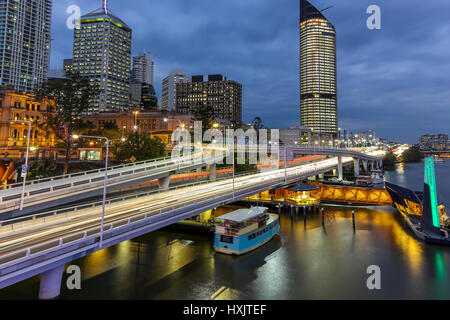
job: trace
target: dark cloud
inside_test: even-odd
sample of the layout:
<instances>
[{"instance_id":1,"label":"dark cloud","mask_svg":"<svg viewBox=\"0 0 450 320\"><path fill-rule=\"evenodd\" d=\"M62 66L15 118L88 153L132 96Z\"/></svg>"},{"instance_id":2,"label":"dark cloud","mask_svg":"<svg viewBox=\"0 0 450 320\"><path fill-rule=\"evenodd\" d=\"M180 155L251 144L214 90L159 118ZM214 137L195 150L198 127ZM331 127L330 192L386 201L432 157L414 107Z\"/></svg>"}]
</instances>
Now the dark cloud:
<instances>
[{"instance_id":1,"label":"dark cloud","mask_svg":"<svg viewBox=\"0 0 450 320\"><path fill-rule=\"evenodd\" d=\"M379 135L414 143L419 134L449 132L450 70L450 21L448 15L450 4L447 0L432 0L423 5L423 0L311 0L319 9L335 5L324 13L335 26L338 34L339 126L355 130L373 128ZM267 126L286 127L299 124L299 89L298 32L299 0L285 0L270 1L258 0L151 0L110 0L110 9L133 28L133 55L145 49L151 51L155 58L156 67L155 82L156 90L160 94L162 78L175 68L185 68L189 75L220 73L243 84L243 113L245 121L250 122L254 116L261 116ZM65 27L67 6L77 3L85 14L100 6L100 1L84 0L59 0L54 2L51 68L61 68L62 58L71 57L73 32ZM373 31L366 28L366 8L372 4L380 5L382 12L382 29Z\"/></svg>"}]
</instances>

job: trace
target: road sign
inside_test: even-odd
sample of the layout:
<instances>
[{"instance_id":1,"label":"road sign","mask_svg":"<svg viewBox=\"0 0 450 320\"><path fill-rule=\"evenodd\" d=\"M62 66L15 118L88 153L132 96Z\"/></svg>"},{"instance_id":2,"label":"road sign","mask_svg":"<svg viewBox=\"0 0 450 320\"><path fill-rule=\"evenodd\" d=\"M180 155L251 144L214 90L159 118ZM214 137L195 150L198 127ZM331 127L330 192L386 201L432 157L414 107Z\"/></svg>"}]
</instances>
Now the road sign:
<instances>
[{"instance_id":1,"label":"road sign","mask_svg":"<svg viewBox=\"0 0 450 320\"><path fill-rule=\"evenodd\" d=\"M130 160L133 164L136 160L136 159L133 155L130 159Z\"/></svg>"},{"instance_id":2,"label":"road sign","mask_svg":"<svg viewBox=\"0 0 450 320\"><path fill-rule=\"evenodd\" d=\"M21 172L21 176L22 178L26 177L27 171L27 167L26 165L22 165Z\"/></svg>"}]
</instances>

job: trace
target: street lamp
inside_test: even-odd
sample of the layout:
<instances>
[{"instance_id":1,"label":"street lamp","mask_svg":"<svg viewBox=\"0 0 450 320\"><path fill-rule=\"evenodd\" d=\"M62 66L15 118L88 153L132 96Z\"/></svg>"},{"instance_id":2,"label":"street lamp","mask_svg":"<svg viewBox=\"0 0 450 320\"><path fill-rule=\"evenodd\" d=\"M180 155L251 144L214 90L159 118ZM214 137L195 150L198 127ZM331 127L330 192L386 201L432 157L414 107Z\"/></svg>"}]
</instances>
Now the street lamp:
<instances>
[{"instance_id":1,"label":"street lamp","mask_svg":"<svg viewBox=\"0 0 450 320\"><path fill-rule=\"evenodd\" d=\"M28 123L27 142L27 147L25 163L25 173L23 179L22 191L21 196L20 207L20 211L23 211L24 196L26 181L28 171L28 167L29 147L31 130L31 121L14 120L10 120L10 122L17 122L24 123Z\"/></svg>"},{"instance_id":2,"label":"street lamp","mask_svg":"<svg viewBox=\"0 0 450 320\"><path fill-rule=\"evenodd\" d=\"M103 242L104 219L105 213L106 194L107 178L108 165L109 151L109 144L110 140L106 137L91 136L83 135L74 135L73 138L76 139L82 138L95 139L101 139L106 140L106 149L105 168L104 185L103 192L102 213L101 227L99 248L102 248ZM122 142L124 138L120 139L115 139L118 140L122 140Z\"/></svg>"},{"instance_id":3,"label":"street lamp","mask_svg":"<svg viewBox=\"0 0 450 320\"><path fill-rule=\"evenodd\" d=\"M134 130L137 130L138 126L137 125L137 118L140 112L137 110L135 111L133 111L134 119L135 120L134 123Z\"/></svg>"}]
</instances>

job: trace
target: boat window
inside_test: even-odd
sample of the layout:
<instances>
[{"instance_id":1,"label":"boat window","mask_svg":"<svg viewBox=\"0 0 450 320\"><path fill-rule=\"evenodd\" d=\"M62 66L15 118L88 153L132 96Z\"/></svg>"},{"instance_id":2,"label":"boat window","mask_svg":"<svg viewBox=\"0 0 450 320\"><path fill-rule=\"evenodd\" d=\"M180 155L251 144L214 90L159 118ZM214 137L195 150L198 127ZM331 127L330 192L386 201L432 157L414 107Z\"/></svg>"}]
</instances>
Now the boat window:
<instances>
[{"instance_id":1,"label":"boat window","mask_svg":"<svg viewBox=\"0 0 450 320\"><path fill-rule=\"evenodd\" d=\"M229 236L221 235L220 240L222 242L229 243L233 243L233 237Z\"/></svg>"}]
</instances>

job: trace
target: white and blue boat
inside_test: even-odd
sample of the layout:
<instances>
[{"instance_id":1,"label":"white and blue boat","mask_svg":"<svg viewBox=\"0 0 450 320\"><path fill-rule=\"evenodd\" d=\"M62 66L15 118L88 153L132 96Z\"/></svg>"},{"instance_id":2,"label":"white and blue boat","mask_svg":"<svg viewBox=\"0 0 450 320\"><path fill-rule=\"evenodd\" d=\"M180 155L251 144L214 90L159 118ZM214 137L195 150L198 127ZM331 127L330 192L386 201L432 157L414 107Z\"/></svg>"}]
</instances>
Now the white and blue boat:
<instances>
[{"instance_id":1,"label":"white and blue boat","mask_svg":"<svg viewBox=\"0 0 450 320\"><path fill-rule=\"evenodd\" d=\"M217 252L228 254L239 255L249 252L263 245L272 239L280 230L279 215L268 213L267 207L252 207L249 209L240 209L221 216L216 219L222 220L222 224L215 226L215 232L214 247Z\"/></svg>"}]
</instances>

